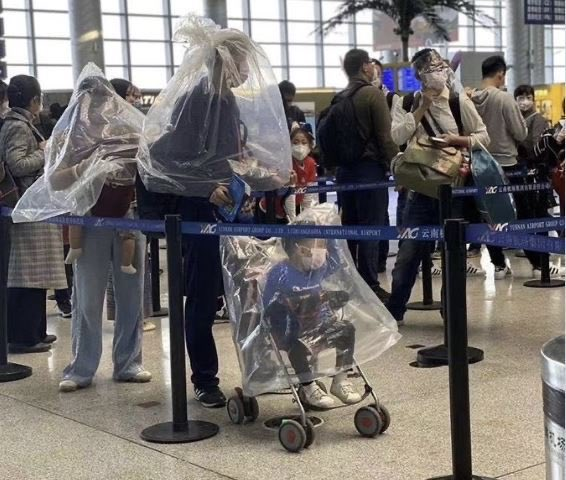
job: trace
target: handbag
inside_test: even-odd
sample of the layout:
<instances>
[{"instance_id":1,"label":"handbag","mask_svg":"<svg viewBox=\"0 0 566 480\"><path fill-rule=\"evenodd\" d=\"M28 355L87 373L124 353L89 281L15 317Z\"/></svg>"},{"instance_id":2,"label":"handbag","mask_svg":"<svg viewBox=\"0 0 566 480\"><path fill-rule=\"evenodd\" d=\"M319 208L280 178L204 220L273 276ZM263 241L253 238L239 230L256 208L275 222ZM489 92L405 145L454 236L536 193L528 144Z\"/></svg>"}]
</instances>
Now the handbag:
<instances>
[{"instance_id":1,"label":"handbag","mask_svg":"<svg viewBox=\"0 0 566 480\"><path fill-rule=\"evenodd\" d=\"M465 159L462 153L457 147L437 145L425 139L417 139L417 141L410 143L405 151L397 155L393 162L392 169L398 185L433 198L438 198L438 189L440 185L460 186L464 184L464 178L460 176L460 168ZM437 135L430 125L427 119L423 116L421 123L429 136L433 137ZM440 133L444 133L439 125L435 123Z\"/></svg>"},{"instance_id":2,"label":"handbag","mask_svg":"<svg viewBox=\"0 0 566 480\"><path fill-rule=\"evenodd\" d=\"M3 177L0 177L0 206L5 206L10 208L14 208L20 198L20 192L18 187L13 177L6 164L4 163L2 167L3 173L4 171Z\"/></svg>"},{"instance_id":3,"label":"handbag","mask_svg":"<svg viewBox=\"0 0 566 480\"><path fill-rule=\"evenodd\" d=\"M476 187L501 186L508 185L509 181L500 165L493 157L484 146L480 144L481 149L472 151L471 171ZM510 192L503 194L493 194L475 197L476 204L483 220L490 224L500 224L515 221L517 217L514 198Z\"/></svg>"}]
</instances>

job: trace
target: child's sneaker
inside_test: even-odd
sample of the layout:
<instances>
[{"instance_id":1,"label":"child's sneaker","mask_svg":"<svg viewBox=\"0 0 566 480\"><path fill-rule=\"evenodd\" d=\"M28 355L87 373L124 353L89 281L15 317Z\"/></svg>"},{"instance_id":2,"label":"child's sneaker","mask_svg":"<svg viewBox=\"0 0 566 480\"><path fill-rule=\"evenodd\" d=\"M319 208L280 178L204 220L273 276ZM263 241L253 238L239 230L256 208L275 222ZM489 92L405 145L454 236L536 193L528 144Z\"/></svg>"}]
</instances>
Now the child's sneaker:
<instances>
[{"instance_id":1,"label":"child's sneaker","mask_svg":"<svg viewBox=\"0 0 566 480\"><path fill-rule=\"evenodd\" d=\"M77 249L70 248L66 258L65 257L64 263L70 265L74 263L74 261L78 260L82 254L82 248L75 248Z\"/></svg>"},{"instance_id":2,"label":"child's sneaker","mask_svg":"<svg viewBox=\"0 0 566 480\"><path fill-rule=\"evenodd\" d=\"M322 409L328 409L334 407L334 399L324 392L321 388L315 381L307 385L302 385L299 389L299 396L302 403L306 405Z\"/></svg>"},{"instance_id":3,"label":"child's sneaker","mask_svg":"<svg viewBox=\"0 0 566 480\"><path fill-rule=\"evenodd\" d=\"M360 394L354 389L352 382L348 380L347 375L341 374L334 377L331 387L330 392L345 404L354 404L360 402L362 398Z\"/></svg>"}]
</instances>

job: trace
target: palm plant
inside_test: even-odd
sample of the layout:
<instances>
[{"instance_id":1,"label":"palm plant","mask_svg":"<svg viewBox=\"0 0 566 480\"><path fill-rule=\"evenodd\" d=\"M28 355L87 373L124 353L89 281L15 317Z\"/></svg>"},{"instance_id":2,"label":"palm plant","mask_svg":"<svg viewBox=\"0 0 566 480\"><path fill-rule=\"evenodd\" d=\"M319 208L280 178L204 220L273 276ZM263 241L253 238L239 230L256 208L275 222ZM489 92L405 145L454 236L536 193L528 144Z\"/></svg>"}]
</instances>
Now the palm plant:
<instances>
[{"instance_id":1,"label":"palm plant","mask_svg":"<svg viewBox=\"0 0 566 480\"><path fill-rule=\"evenodd\" d=\"M415 32L411 29L411 22L417 17L423 17L438 36L448 41L449 34L438 11L442 8L446 8L454 10L463 14L474 21L488 26L493 25L494 19L478 10L472 1L462 0L347 0L342 5L336 15L325 22L321 28L325 34L355 14L363 10L369 9L382 12L393 20L398 26L393 32L401 37L402 45L403 61L409 61L408 53L410 36Z\"/></svg>"}]
</instances>

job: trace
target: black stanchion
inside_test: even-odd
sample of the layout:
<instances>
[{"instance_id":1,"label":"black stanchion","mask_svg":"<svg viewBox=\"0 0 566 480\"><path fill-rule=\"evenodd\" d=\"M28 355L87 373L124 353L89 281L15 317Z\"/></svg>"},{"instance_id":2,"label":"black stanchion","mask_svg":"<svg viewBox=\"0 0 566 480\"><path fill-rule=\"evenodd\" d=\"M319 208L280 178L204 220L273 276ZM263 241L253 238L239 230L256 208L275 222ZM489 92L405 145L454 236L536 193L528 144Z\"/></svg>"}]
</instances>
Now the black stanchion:
<instances>
[{"instance_id":1,"label":"black stanchion","mask_svg":"<svg viewBox=\"0 0 566 480\"><path fill-rule=\"evenodd\" d=\"M432 276L432 266L433 266L430 252L428 250L423 256L421 263L422 275L423 297L422 301L407 303L407 309L412 310L426 311L441 310L441 302L434 301L433 297Z\"/></svg>"},{"instance_id":2,"label":"black stanchion","mask_svg":"<svg viewBox=\"0 0 566 480\"><path fill-rule=\"evenodd\" d=\"M162 308L161 303L160 271L159 252L159 237L149 236L150 250L151 281L152 311L152 317L162 317L168 315L169 312L167 308Z\"/></svg>"},{"instance_id":3,"label":"black stanchion","mask_svg":"<svg viewBox=\"0 0 566 480\"><path fill-rule=\"evenodd\" d=\"M0 382L7 382L19 380L28 377L32 375L32 368L27 366L8 362L8 345L7 322L7 287L10 246L10 220L6 217L0 216Z\"/></svg>"},{"instance_id":4,"label":"black stanchion","mask_svg":"<svg viewBox=\"0 0 566 480\"><path fill-rule=\"evenodd\" d=\"M431 480L491 480L486 477L475 476L472 472L472 456L468 360L467 356L468 342L466 294L466 247L465 234L466 222L458 219L446 220L444 229L445 239L444 243L446 275L447 281L445 285L445 315L447 319L448 331L449 375L451 431L452 457L452 475L436 478Z\"/></svg>"},{"instance_id":5,"label":"black stanchion","mask_svg":"<svg viewBox=\"0 0 566 480\"><path fill-rule=\"evenodd\" d=\"M446 298L446 286L448 281L447 276L445 248L442 248L441 253L442 283L441 308L444 324L444 343L439 345L422 349L417 352L417 357L416 366L424 368L440 367L448 365L448 327L445 312L447 311ZM452 187L449 185L443 185L439 187L439 207L440 225L444 225L445 221L452 217ZM480 349L472 347L467 347L468 357L468 363L472 364L484 360L484 352Z\"/></svg>"},{"instance_id":6,"label":"black stanchion","mask_svg":"<svg viewBox=\"0 0 566 480\"><path fill-rule=\"evenodd\" d=\"M141 438L149 442L160 443L186 443L199 441L212 437L218 433L219 427L215 424L209 422L188 420L187 407L185 352L185 341L182 280L183 276L182 261L182 237L180 216L166 216L167 260L169 288L169 304L170 354L173 421L157 424L147 428L141 432Z\"/></svg>"}]
</instances>

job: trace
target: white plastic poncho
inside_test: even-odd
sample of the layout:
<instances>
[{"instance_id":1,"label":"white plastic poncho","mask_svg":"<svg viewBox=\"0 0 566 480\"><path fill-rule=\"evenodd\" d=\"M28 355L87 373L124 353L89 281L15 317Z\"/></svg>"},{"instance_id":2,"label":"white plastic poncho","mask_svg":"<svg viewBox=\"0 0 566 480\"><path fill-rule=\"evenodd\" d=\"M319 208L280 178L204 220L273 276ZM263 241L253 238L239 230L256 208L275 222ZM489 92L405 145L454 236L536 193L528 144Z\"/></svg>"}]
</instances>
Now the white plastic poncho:
<instances>
[{"instance_id":1,"label":"white plastic poncho","mask_svg":"<svg viewBox=\"0 0 566 480\"><path fill-rule=\"evenodd\" d=\"M144 119L143 114L125 101L116 93L99 68L90 62L83 69L67 108L55 126L45 151L45 165L44 174L25 192L12 213L12 217L15 222L39 221L62 214L86 215L96 203L105 184L116 186L134 186L136 172L135 161Z\"/></svg>"},{"instance_id":2,"label":"white plastic poncho","mask_svg":"<svg viewBox=\"0 0 566 480\"><path fill-rule=\"evenodd\" d=\"M210 20L195 16L189 16L180 22L174 38L187 44L188 49L180 68L153 104L147 115L144 127L144 139L140 147L138 170L148 191L186 196L209 197L217 185L229 183L235 172L255 190L273 190L287 184L292 167L289 136L282 101L271 66L263 50L242 32L231 29L221 29Z\"/></svg>"},{"instance_id":3,"label":"white plastic poncho","mask_svg":"<svg viewBox=\"0 0 566 480\"><path fill-rule=\"evenodd\" d=\"M274 350L278 349L289 370L292 383L307 382L352 368L354 359L360 364L373 360L396 343L400 337L395 320L359 275L345 240L285 238L262 241L252 237L222 237L220 242L226 298L242 375L242 383L246 395L252 396L289 387L285 370ZM307 210L298 216L295 224L314 225L338 225L340 221L335 205L323 204Z\"/></svg>"}]
</instances>

